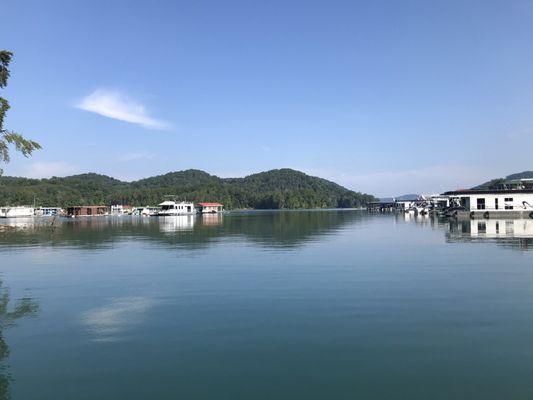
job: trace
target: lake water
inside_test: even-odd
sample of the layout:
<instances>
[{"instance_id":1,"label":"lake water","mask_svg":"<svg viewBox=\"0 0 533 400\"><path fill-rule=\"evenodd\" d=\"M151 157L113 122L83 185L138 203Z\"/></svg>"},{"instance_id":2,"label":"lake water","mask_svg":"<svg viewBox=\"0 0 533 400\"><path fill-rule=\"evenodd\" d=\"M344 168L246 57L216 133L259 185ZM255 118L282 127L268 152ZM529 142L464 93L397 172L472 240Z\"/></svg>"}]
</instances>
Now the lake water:
<instances>
[{"instance_id":1,"label":"lake water","mask_svg":"<svg viewBox=\"0 0 533 400\"><path fill-rule=\"evenodd\" d=\"M0 399L484 399L532 399L533 391L533 250L533 221L445 221L389 215L372 215L359 211L284 211L239 213L168 219L123 217L68 220L51 227L49 223L5 220L0 223L17 227L0 229L0 272L2 299L0 306Z\"/></svg>"}]
</instances>

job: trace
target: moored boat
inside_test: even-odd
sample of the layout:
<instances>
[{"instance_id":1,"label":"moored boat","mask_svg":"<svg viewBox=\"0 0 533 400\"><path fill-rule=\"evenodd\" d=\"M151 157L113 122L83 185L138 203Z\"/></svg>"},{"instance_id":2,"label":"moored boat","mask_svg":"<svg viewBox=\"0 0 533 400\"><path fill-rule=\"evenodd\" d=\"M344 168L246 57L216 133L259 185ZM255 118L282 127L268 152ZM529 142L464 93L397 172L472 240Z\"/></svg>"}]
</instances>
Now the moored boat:
<instances>
[{"instance_id":1,"label":"moored boat","mask_svg":"<svg viewBox=\"0 0 533 400\"><path fill-rule=\"evenodd\" d=\"M161 208L157 215L162 216L168 216L187 215L196 214L196 210L193 202L177 202L168 200L161 203L159 205Z\"/></svg>"},{"instance_id":2,"label":"moored boat","mask_svg":"<svg viewBox=\"0 0 533 400\"><path fill-rule=\"evenodd\" d=\"M7 218L28 217L33 217L35 213L34 207L24 206L15 206L11 207L0 207L0 218Z\"/></svg>"}]
</instances>

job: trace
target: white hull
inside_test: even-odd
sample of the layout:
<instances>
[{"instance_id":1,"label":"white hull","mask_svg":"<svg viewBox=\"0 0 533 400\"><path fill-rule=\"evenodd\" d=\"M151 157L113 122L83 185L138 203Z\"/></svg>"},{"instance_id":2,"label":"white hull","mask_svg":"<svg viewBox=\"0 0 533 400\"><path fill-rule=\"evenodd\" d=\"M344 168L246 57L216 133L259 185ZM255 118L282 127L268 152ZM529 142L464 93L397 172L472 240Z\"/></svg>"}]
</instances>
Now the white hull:
<instances>
[{"instance_id":1,"label":"white hull","mask_svg":"<svg viewBox=\"0 0 533 400\"><path fill-rule=\"evenodd\" d=\"M157 214L159 216L166 216L164 217L173 216L178 216L195 215L196 213L196 211L192 212L187 212L176 210L170 210L166 211L162 211Z\"/></svg>"},{"instance_id":2,"label":"white hull","mask_svg":"<svg viewBox=\"0 0 533 400\"><path fill-rule=\"evenodd\" d=\"M21 218L34 217L34 208L28 207L2 207L4 208L0 208L0 218Z\"/></svg>"}]
</instances>

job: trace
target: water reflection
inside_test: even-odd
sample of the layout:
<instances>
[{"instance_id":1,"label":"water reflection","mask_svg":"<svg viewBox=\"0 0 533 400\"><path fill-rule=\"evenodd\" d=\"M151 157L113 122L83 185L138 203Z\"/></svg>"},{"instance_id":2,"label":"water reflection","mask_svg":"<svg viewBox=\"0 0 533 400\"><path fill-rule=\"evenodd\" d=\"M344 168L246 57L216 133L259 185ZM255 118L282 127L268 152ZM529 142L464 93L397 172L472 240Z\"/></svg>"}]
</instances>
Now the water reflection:
<instances>
[{"instance_id":1,"label":"water reflection","mask_svg":"<svg viewBox=\"0 0 533 400\"><path fill-rule=\"evenodd\" d=\"M193 230L196 222L196 216L192 215L182 215L180 216L162 217L158 219L159 224L161 232L172 233L172 232Z\"/></svg>"},{"instance_id":2,"label":"water reflection","mask_svg":"<svg viewBox=\"0 0 533 400\"><path fill-rule=\"evenodd\" d=\"M9 348L4 338L4 331L14 325L19 319L34 315L38 312L39 308L38 304L33 300L29 298L23 298L16 303L12 309L10 306L10 294L8 288L4 286L0 279L0 399L10 399L10 383L12 379L9 373L8 366L5 361L9 355Z\"/></svg>"},{"instance_id":3,"label":"water reflection","mask_svg":"<svg viewBox=\"0 0 533 400\"><path fill-rule=\"evenodd\" d=\"M388 218L357 211L336 210L314 211L267 211L154 218L146 217L112 217L69 219L6 219L0 221L0 251L14 247L37 246L70 246L84 249L109 248L122 241L132 239L148 242L170 249L187 249L191 250L205 248L223 239L244 240L267 248L297 248L305 243L334 233L343 228L373 218ZM523 250L533 248L533 219L508 219L466 220L446 219L427 215L423 216L404 213L394 215L395 223L415 224L421 227L442 230L448 242L475 242L488 241Z\"/></svg>"},{"instance_id":4,"label":"water reflection","mask_svg":"<svg viewBox=\"0 0 533 400\"><path fill-rule=\"evenodd\" d=\"M474 220L452 220L448 221L449 227L446 237L449 242L482 242L484 241L493 242L507 247L511 247L523 250L533 249L533 220L527 219L496 219Z\"/></svg>"},{"instance_id":5,"label":"water reflection","mask_svg":"<svg viewBox=\"0 0 533 400\"><path fill-rule=\"evenodd\" d=\"M396 223L415 224L423 228L429 228L443 231L447 242L452 243L462 242L463 243L477 243L486 242L493 243L507 247L522 250L528 250L533 249L533 220L516 218L514 219L458 219L433 216L418 216L402 213L395 216Z\"/></svg>"},{"instance_id":6,"label":"water reflection","mask_svg":"<svg viewBox=\"0 0 533 400\"><path fill-rule=\"evenodd\" d=\"M33 225L25 224L18 220L5 220L0 222L5 227L0 232L0 251L13 247L50 245L55 246L71 246L88 249L112 247L115 243L131 238L152 242L167 248L194 249L204 248L224 238L244 239L261 246L290 248L299 246L315 237L327 235L345 226L365 219L369 216L359 211L333 210L325 211L317 210L313 211L249 212L156 218L144 217L103 217L57 220L54 224L48 219L44 221L35 218Z\"/></svg>"}]
</instances>

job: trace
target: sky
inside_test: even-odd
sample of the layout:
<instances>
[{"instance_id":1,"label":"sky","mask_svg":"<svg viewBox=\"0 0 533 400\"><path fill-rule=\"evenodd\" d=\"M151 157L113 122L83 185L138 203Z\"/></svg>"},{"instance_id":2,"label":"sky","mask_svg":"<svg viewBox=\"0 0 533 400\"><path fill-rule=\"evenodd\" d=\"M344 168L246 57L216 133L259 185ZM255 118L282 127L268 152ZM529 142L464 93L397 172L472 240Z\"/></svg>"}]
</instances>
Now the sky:
<instances>
[{"instance_id":1,"label":"sky","mask_svg":"<svg viewBox=\"0 0 533 400\"><path fill-rule=\"evenodd\" d=\"M128 181L194 167L222 177L234 177L277 168L292 168L334 181L351 189L382 196L418 193L430 194L474 185L493 178L533 168L533 1L336 1L246 0L208 1L79 1L1 0L0 48L14 51L8 87L0 92L12 105L4 125L40 142L43 148L28 159L16 155L3 169L6 175L36 177L62 176L93 171Z\"/></svg>"}]
</instances>

